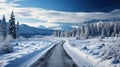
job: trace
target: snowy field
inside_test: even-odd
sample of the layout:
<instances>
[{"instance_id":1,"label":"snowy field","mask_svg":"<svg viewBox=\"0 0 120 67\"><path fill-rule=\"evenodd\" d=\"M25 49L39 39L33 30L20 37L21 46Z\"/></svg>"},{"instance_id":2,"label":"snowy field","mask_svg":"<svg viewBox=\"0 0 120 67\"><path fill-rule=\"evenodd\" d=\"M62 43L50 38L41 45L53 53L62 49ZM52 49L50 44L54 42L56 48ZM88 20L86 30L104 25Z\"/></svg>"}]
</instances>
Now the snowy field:
<instances>
[{"instance_id":1,"label":"snowy field","mask_svg":"<svg viewBox=\"0 0 120 67\"><path fill-rule=\"evenodd\" d=\"M106 38L102 39L100 38L84 39L78 40L74 39L70 39L66 40L66 45L65 43L64 47L67 52L80 67L82 66L87 67L120 67L120 38L114 37L108 37L110 38ZM79 60L80 59L82 60Z\"/></svg>"},{"instance_id":2,"label":"snowy field","mask_svg":"<svg viewBox=\"0 0 120 67\"><path fill-rule=\"evenodd\" d=\"M20 67L18 66L23 67L21 66L25 67L23 66L28 66L28 67L33 63L39 58L46 52L60 41L56 40L55 40L48 38L50 39L44 38L28 38L30 39L26 38L22 38L22 39L15 40L10 43L13 47L14 48L14 52L6 54L0 54L0 67Z\"/></svg>"}]
</instances>

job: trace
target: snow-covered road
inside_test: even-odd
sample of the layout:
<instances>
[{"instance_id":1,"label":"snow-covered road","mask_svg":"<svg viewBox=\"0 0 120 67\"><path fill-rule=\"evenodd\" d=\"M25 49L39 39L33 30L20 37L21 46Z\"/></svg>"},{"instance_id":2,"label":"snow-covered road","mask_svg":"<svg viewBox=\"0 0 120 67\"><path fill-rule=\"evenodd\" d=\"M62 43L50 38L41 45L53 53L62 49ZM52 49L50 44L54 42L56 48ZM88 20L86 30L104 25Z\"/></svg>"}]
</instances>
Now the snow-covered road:
<instances>
[{"instance_id":1,"label":"snow-covered road","mask_svg":"<svg viewBox=\"0 0 120 67\"><path fill-rule=\"evenodd\" d=\"M47 56L43 56L46 58L43 59L42 57L42 60L41 60L32 66L33 67L33 66L36 67L77 67L77 66L73 61L67 54L64 50L63 47L64 41L60 42L60 43L56 45L57 46L52 49L50 49L52 50L45 55Z\"/></svg>"}]
</instances>

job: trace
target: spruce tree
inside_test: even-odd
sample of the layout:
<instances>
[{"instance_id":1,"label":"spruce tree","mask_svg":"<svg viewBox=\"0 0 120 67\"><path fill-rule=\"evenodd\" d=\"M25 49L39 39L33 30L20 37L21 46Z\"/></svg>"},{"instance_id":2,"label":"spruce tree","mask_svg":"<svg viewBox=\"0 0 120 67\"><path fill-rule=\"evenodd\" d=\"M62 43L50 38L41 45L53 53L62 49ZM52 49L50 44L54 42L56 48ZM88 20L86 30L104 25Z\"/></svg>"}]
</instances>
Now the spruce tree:
<instances>
[{"instance_id":1,"label":"spruce tree","mask_svg":"<svg viewBox=\"0 0 120 67\"><path fill-rule=\"evenodd\" d=\"M16 38L16 30L15 19L14 12L12 11L9 22L9 26L8 33L10 35L14 38Z\"/></svg>"},{"instance_id":2,"label":"spruce tree","mask_svg":"<svg viewBox=\"0 0 120 67\"><path fill-rule=\"evenodd\" d=\"M7 31L6 26L6 22L5 15L3 15L1 26L1 34L5 39L6 37L6 29Z\"/></svg>"}]
</instances>

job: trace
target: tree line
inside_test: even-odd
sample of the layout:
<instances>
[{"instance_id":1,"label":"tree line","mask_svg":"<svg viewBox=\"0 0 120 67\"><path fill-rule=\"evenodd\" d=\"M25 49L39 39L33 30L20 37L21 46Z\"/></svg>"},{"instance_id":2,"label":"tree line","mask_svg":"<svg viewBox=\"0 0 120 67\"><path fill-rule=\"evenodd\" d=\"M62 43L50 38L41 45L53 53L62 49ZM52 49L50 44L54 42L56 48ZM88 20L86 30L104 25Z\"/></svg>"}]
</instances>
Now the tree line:
<instances>
[{"instance_id":1,"label":"tree line","mask_svg":"<svg viewBox=\"0 0 120 67\"><path fill-rule=\"evenodd\" d=\"M120 36L120 22L98 22L94 23L87 23L82 25L77 28L73 28L73 29L69 31L67 29L66 31L56 30L53 34L53 36L58 37L78 37L78 36L82 38L86 38L99 37L103 37L101 38L108 37L116 37Z\"/></svg>"},{"instance_id":2,"label":"tree line","mask_svg":"<svg viewBox=\"0 0 120 67\"><path fill-rule=\"evenodd\" d=\"M15 18L15 16L13 10L10 16L9 22L7 24L6 19L4 14L3 17L1 21L0 22L1 22L0 25L0 36L4 38L5 39L7 35L10 35L13 39L14 37L14 39L18 37L19 33L18 35L19 23L18 21L16 25Z\"/></svg>"}]
</instances>

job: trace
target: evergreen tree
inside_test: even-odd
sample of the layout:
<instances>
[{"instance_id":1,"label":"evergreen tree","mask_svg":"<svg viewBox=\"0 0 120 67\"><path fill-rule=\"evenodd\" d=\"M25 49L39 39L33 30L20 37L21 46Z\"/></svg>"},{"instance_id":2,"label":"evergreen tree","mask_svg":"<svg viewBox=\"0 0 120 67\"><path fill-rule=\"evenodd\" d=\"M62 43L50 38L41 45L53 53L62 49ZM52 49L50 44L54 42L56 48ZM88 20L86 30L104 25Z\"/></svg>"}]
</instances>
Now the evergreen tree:
<instances>
[{"instance_id":1,"label":"evergreen tree","mask_svg":"<svg viewBox=\"0 0 120 67\"><path fill-rule=\"evenodd\" d=\"M89 28L90 30L89 25L88 23L85 27L84 39L85 38L86 40L89 36L90 31Z\"/></svg>"},{"instance_id":2,"label":"evergreen tree","mask_svg":"<svg viewBox=\"0 0 120 67\"><path fill-rule=\"evenodd\" d=\"M76 37L80 36L80 28L79 27L77 28Z\"/></svg>"},{"instance_id":3,"label":"evergreen tree","mask_svg":"<svg viewBox=\"0 0 120 67\"><path fill-rule=\"evenodd\" d=\"M16 31L16 36L18 39L19 35L19 22L17 22Z\"/></svg>"},{"instance_id":4,"label":"evergreen tree","mask_svg":"<svg viewBox=\"0 0 120 67\"><path fill-rule=\"evenodd\" d=\"M67 29L64 33L65 35L65 37L70 37L70 33Z\"/></svg>"},{"instance_id":5,"label":"evergreen tree","mask_svg":"<svg viewBox=\"0 0 120 67\"><path fill-rule=\"evenodd\" d=\"M16 38L16 28L15 21L15 17L13 11L12 12L12 13L10 17L9 24L8 34L9 34L14 38Z\"/></svg>"},{"instance_id":6,"label":"evergreen tree","mask_svg":"<svg viewBox=\"0 0 120 67\"><path fill-rule=\"evenodd\" d=\"M5 39L6 37L6 32L7 28L6 30L7 25L6 27L6 21L5 16L4 14L2 19L1 26L1 34Z\"/></svg>"}]
</instances>

